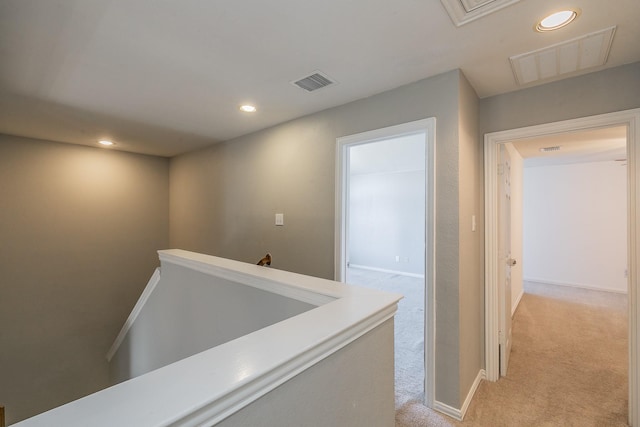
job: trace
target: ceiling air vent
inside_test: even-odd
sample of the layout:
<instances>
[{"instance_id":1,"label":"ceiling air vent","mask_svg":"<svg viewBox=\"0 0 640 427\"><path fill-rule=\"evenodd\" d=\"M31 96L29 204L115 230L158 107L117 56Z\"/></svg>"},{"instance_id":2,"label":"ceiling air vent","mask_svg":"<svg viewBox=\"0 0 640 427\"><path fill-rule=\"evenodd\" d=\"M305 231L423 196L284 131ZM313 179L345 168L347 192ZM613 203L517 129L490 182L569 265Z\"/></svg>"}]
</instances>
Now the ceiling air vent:
<instances>
[{"instance_id":1,"label":"ceiling air vent","mask_svg":"<svg viewBox=\"0 0 640 427\"><path fill-rule=\"evenodd\" d=\"M606 63L616 27L615 26L598 31L558 44L534 51L510 57L512 68L516 79L519 85L525 85L535 82L552 80L583 72L589 69L604 65Z\"/></svg>"},{"instance_id":2,"label":"ceiling air vent","mask_svg":"<svg viewBox=\"0 0 640 427\"><path fill-rule=\"evenodd\" d=\"M541 152L548 152L559 151L561 147L559 146L551 146L547 147L543 147L538 150Z\"/></svg>"},{"instance_id":3,"label":"ceiling air vent","mask_svg":"<svg viewBox=\"0 0 640 427\"><path fill-rule=\"evenodd\" d=\"M310 75L300 79L296 81L292 81L291 83L306 91L311 92L325 87L334 84L336 82L326 75L316 70L314 73Z\"/></svg>"}]
</instances>

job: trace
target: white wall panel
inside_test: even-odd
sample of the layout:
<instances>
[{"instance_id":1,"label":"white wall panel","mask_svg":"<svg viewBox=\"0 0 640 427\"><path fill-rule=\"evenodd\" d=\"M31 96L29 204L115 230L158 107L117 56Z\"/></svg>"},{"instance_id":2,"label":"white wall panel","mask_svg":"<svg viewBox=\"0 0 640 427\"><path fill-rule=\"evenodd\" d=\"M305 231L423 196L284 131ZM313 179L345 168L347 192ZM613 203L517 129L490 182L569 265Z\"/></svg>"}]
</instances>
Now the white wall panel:
<instances>
[{"instance_id":1,"label":"white wall panel","mask_svg":"<svg viewBox=\"0 0 640 427\"><path fill-rule=\"evenodd\" d=\"M621 292L626 292L628 283L624 273L627 267L627 201L626 180L627 168L619 162L610 161L579 164L525 168L524 179L524 279Z\"/></svg>"}]
</instances>

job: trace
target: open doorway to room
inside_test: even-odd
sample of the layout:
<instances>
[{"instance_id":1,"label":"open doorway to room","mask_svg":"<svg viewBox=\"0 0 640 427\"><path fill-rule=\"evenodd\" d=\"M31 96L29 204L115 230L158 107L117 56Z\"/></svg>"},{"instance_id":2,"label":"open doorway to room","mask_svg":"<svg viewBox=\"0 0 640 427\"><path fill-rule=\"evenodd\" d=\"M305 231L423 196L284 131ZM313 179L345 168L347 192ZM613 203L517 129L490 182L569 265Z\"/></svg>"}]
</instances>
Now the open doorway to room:
<instances>
[{"instance_id":1,"label":"open doorway to room","mask_svg":"<svg viewBox=\"0 0 640 427\"><path fill-rule=\"evenodd\" d=\"M425 143L423 133L380 140L349 147L347 254L346 282L352 284L398 293L404 295L398 306L398 311L395 317L395 364L396 396L399 401L421 399L424 392L424 300L425 176Z\"/></svg>"},{"instance_id":2,"label":"open doorway to room","mask_svg":"<svg viewBox=\"0 0 640 427\"><path fill-rule=\"evenodd\" d=\"M519 247L518 265L513 270L518 279L513 281L513 344L516 348L517 364L506 376L528 387L524 368L537 371L536 384L549 384L548 399L557 402L581 402L578 413L570 416L577 418L607 420L606 425L626 425L628 384L627 247L627 168L626 126L615 126L521 140L512 144L512 175L516 175L515 166L520 163L521 184L514 193L521 193L520 200L512 199L512 248ZM565 405L567 413L577 410L570 403Z\"/></svg>"},{"instance_id":3,"label":"open doorway to room","mask_svg":"<svg viewBox=\"0 0 640 427\"><path fill-rule=\"evenodd\" d=\"M337 205L339 209L337 215L339 226L337 232L338 253L336 279L352 284L384 290L405 295L399 304L395 319L395 360L396 404L400 406L408 401L422 401L431 406L433 377L429 378L433 357L432 333L433 321L432 295L433 289L433 120L424 120L338 139L338 150Z\"/></svg>"},{"instance_id":4,"label":"open doorway to room","mask_svg":"<svg viewBox=\"0 0 640 427\"><path fill-rule=\"evenodd\" d=\"M494 233L499 227L499 215L493 209L499 196L495 179L489 176L493 170L500 172L499 146L510 146L512 154L521 155L521 211L511 218L521 223L513 225L514 235L517 240L519 226L520 242L515 242L514 259L518 261L518 268L514 268L511 308L513 314L524 291L531 296L531 301L527 300L524 316L531 316L532 308L528 306L544 299L544 310L557 303L560 310L573 309L580 298L580 305L589 306L589 315L572 314L564 321L549 327L557 330L566 329L580 316L596 319L599 309L619 311L615 315L608 310L592 329L598 329L617 316L622 319L615 335L621 337L615 340L607 357L613 352L613 345L620 347L617 371L629 380L629 388L616 383L623 393L617 398L623 420L629 402L628 419L633 425L638 405L635 401L637 382L633 374L637 365L635 329L638 309L636 283L637 255L633 249L637 238L635 209L636 203L637 136L636 128L640 115L636 110L599 116L488 134L485 138L486 219L487 259L486 270L487 378L495 382L501 374L499 349L502 344L501 335L500 312L503 308L497 271L502 260L497 254ZM592 332L579 328L563 338L565 342L586 337ZM560 364L569 367L578 348L575 342ZM560 155L563 150L574 152L559 160L549 160L549 153ZM594 380L587 375L572 375L580 382ZM602 247L608 242L608 248L594 247L594 242L599 240ZM589 359L586 349L578 359ZM533 369L540 372L550 371L543 366ZM545 321L552 318L551 312L543 316ZM598 195L608 200L593 200ZM614 334L611 326L605 333ZM521 315L519 310L513 322ZM542 161L539 155L547 155Z\"/></svg>"}]
</instances>

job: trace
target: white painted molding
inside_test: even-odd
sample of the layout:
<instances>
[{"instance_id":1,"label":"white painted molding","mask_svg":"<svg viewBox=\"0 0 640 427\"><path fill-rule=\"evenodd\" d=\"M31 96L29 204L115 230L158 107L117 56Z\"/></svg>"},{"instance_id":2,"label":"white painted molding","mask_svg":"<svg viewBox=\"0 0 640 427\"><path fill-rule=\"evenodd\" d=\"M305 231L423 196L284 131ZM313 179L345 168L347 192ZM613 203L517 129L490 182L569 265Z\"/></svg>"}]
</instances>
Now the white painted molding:
<instances>
[{"instance_id":1,"label":"white painted molding","mask_svg":"<svg viewBox=\"0 0 640 427\"><path fill-rule=\"evenodd\" d=\"M462 410L455 408L443 403L438 401L434 401L433 409L450 417L458 421L462 421Z\"/></svg>"},{"instance_id":2,"label":"white painted molding","mask_svg":"<svg viewBox=\"0 0 640 427\"><path fill-rule=\"evenodd\" d=\"M522 289L516 300L515 304L513 304L511 314L512 318L513 317L518 308L524 294L524 289Z\"/></svg>"},{"instance_id":3,"label":"white painted molding","mask_svg":"<svg viewBox=\"0 0 640 427\"><path fill-rule=\"evenodd\" d=\"M485 368L487 379L491 381L497 381L499 377L498 358L499 349L498 344L498 313L497 248L497 177L498 151L500 144L533 137L558 134L586 129L602 128L621 125L627 127L628 189L628 228L629 232L628 247L629 268L628 273L629 319L629 426L640 426L640 385L638 359L640 352L640 340L638 336L640 329L640 296L638 278L638 265L640 265L640 238L638 226L640 222L640 187L637 183L640 165L640 109L628 110L503 131L486 134L484 140L485 168Z\"/></svg>"},{"instance_id":4,"label":"white painted molding","mask_svg":"<svg viewBox=\"0 0 640 427\"><path fill-rule=\"evenodd\" d=\"M629 417L628 421L630 426L640 426L640 370L638 358L640 354L640 340L638 336L640 332L640 283L638 269L640 262L640 225L640 186L637 181L640 177L640 109L623 112L627 114L626 122L628 126L627 130L628 186L628 258L629 262L628 271L629 330Z\"/></svg>"},{"instance_id":5,"label":"white painted molding","mask_svg":"<svg viewBox=\"0 0 640 427\"><path fill-rule=\"evenodd\" d=\"M150 279L144 289L142 293L124 324L111 347L106 356L107 361L110 362L116 353L133 324L155 288L159 282L161 277L161 272L160 268L156 268Z\"/></svg>"},{"instance_id":6,"label":"white painted molding","mask_svg":"<svg viewBox=\"0 0 640 427\"><path fill-rule=\"evenodd\" d=\"M379 272L392 274L404 276L409 277L424 279L426 275L422 274L410 273L402 271L386 269L368 266L357 264L350 263L350 267L359 269Z\"/></svg>"},{"instance_id":7,"label":"white painted molding","mask_svg":"<svg viewBox=\"0 0 640 427\"><path fill-rule=\"evenodd\" d=\"M397 307L390 307L378 313L367 322L363 322L352 329L335 336L315 347L307 350L281 365L248 383L224 398L213 402L187 415L178 421L175 425L190 427L196 427L214 425L241 409L332 354L336 352L390 319L395 315Z\"/></svg>"},{"instance_id":8,"label":"white painted molding","mask_svg":"<svg viewBox=\"0 0 640 427\"><path fill-rule=\"evenodd\" d=\"M311 285L305 285L308 281L306 276L288 272L285 273L281 270L215 257L217 261L215 265L206 261L210 256L192 253L191 257L184 257L185 251L175 250L166 250L158 251L161 262L166 262L234 282L239 283L286 297L318 306L331 302L337 298L337 294L327 294L321 293Z\"/></svg>"},{"instance_id":9,"label":"white painted molding","mask_svg":"<svg viewBox=\"0 0 640 427\"><path fill-rule=\"evenodd\" d=\"M484 369L481 369L478 373L469 391L461 409L461 420L464 418L472 400L482 380L486 378L486 374Z\"/></svg>"},{"instance_id":10,"label":"white painted molding","mask_svg":"<svg viewBox=\"0 0 640 427\"><path fill-rule=\"evenodd\" d=\"M593 285L564 282L549 279L541 278L523 278L523 281L551 285L556 286L576 288L596 291L603 292L619 294L625 294L629 293L625 290L619 290L608 288L604 288Z\"/></svg>"},{"instance_id":11,"label":"white painted molding","mask_svg":"<svg viewBox=\"0 0 640 427\"><path fill-rule=\"evenodd\" d=\"M449 416L459 421L463 421L464 417L477 390L482 380L485 379L485 372L482 368L478 373L460 409L455 408L438 401L434 402L434 406L433 409L444 414Z\"/></svg>"}]
</instances>

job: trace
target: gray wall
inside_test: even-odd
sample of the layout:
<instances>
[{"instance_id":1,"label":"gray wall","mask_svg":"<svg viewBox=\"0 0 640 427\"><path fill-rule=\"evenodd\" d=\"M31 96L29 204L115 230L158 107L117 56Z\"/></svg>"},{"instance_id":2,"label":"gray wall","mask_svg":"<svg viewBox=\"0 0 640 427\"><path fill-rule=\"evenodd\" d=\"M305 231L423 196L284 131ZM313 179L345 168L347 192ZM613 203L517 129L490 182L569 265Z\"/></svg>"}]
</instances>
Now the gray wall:
<instances>
[{"instance_id":1,"label":"gray wall","mask_svg":"<svg viewBox=\"0 0 640 427\"><path fill-rule=\"evenodd\" d=\"M125 337L110 364L110 377L112 383L124 381L209 349L312 309L316 306L266 291L178 266L163 264L160 280Z\"/></svg>"},{"instance_id":2,"label":"gray wall","mask_svg":"<svg viewBox=\"0 0 640 427\"><path fill-rule=\"evenodd\" d=\"M475 91L464 77L460 80L459 141L459 172L460 178L458 198L459 206L459 239L460 243L459 254L459 315L460 329L459 334L460 392L459 396L461 405L479 372L484 366L484 188L482 139L478 138L478 114L479 102ZM472 215L476 220L476 231L472 231Z\"/></svg>"},{"instance_id":3,"label":"gray wall","mask_svg":"<svg viewBox=\"0 0 640 427\"><path fill-rule=\"evenodd\" d=\"M460 130L465 132L465 153L478 140L472 117L460 128L460 102L472 102L471 114L475 109L474 95L460 72L456 70L341 106L276 126L272 128L171 159L170 243L174 247L255 263L267 250L274 255L273 267L325 278L333 278L334 260L335 146L338 137L436 116L436 151L437 281L436 288L437 310L436 399L453 407L460 407L461 398L469 390L460 390L460 383L467 384L475 378L460 380L460 359L476 359L463 364L480 367L482 346L459 356L460 335L459 312L459 190ZM464 298L473 309L464 332L470 335L471 321L477 319L481 304L475 298L482 290L482 276L470 277L465 282ZM473 238L473 248L463 267L480 272L482 260L476 246L483 235L480 231ZM274 227L275 212L284 212L285 227ZM475 182L469 191L475 203L482 196L472 193L482 186ZM474 183L478 175L467 176L465 171L464 182ZM476 335L481 333L481 321L472 326ZM477 336L467 350L481 341ZM458 96L462 86L465 96Z\"/></svg>"},{"instance_id":4,"label":"gray wall","mask_svg":"<svg viewBox=\"0 0 640 427\"><path fill-rule=\"evenodd\" d=\"M108 385L108 370L105 355L158 263L156 250L167 247L168 240L168 159L79 146L0 135L0 349L0 403L6 407L8 423L12 423L98 390Z\"/></svg>"},{"instance_id":5,"label":"gray wall","mask_svg":"<svg viewBox=\"0 0 640 427\"><path fill-rule=\"evenodd\" d=\"M480 103L480 126L481 134L583 117L636 108L640 107L640 62L635 63L531 88L483 99Z\"/></svg>"}]
</instances>

